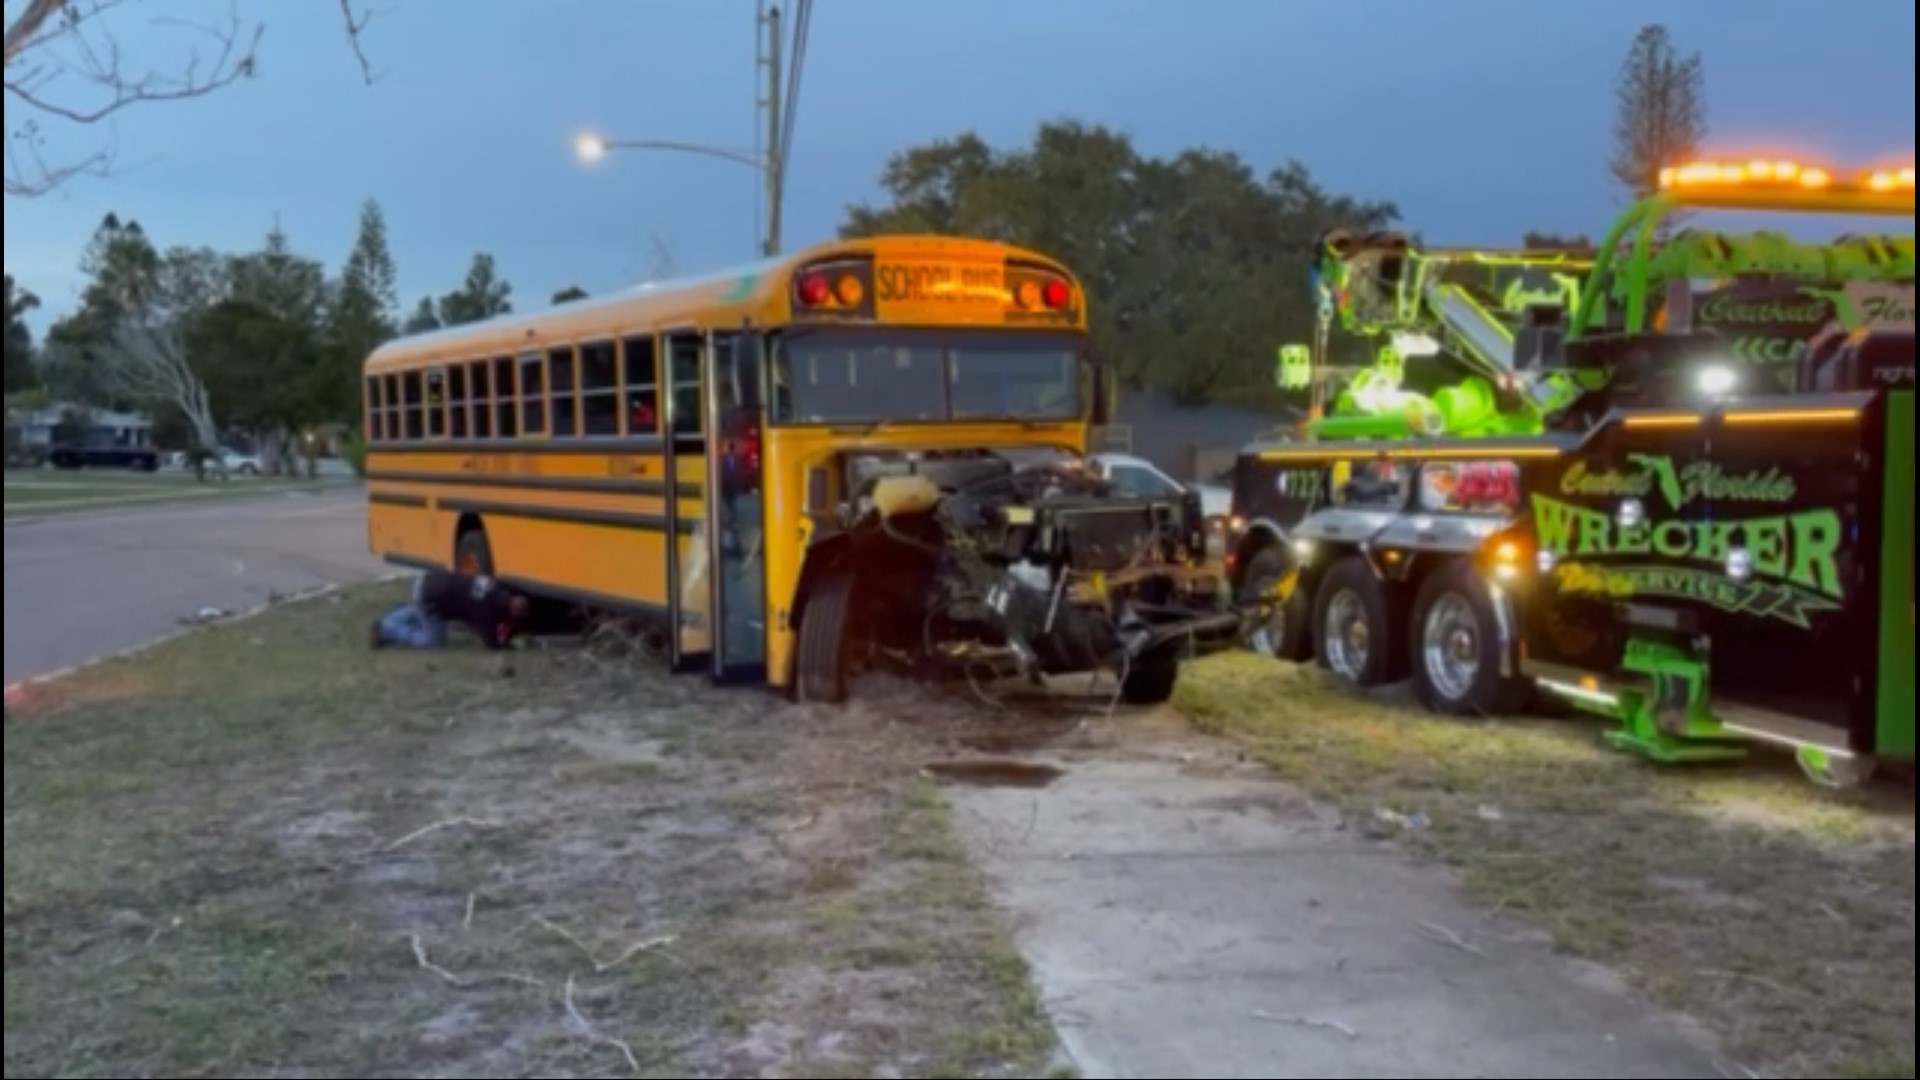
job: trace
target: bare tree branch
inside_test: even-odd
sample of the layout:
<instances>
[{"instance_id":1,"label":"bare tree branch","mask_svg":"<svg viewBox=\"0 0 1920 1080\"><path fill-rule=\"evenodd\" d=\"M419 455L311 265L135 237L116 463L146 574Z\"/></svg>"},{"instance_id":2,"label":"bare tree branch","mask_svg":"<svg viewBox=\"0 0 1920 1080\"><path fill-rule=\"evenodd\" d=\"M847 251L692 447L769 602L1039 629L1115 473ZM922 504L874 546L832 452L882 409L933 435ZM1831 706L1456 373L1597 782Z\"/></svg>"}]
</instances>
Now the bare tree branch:
<instances>
[{"instance_id":1,"label":"bare tree branch","mask_svg":"<svg viewBox=\"0 0 1920 1080\"><path fill-rule=\"evenodd\" d=\"M184 58L169 65L140 72L125 55L109 14L125 5L125 0L29 0L5 33L5 96L29 116L7 135L5 191L8 196L27 198L47 194L77 176L111 174L112 155L100 151L73 162L53 163L47 158L45 122L56 121L80 127L94 127L135 106L181 101L208 96L256 73L265 24L244 20L236 7L226 25L215 27L162 18L155 25L185 28L207 39L189 48ZM337 0L349 44L369 85L376 79L363 45L364 34L377 12L352 0Z\"/></svg>"}]
</instances>

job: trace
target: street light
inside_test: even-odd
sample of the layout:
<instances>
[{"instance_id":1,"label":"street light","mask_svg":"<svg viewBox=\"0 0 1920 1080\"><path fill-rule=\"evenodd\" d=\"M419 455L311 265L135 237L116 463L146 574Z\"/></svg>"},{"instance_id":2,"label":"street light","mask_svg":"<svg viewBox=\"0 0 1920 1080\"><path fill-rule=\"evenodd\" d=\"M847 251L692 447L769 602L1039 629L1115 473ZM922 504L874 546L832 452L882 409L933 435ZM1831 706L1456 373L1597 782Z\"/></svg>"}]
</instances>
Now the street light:
<instances>
[{"instance_id":1,"label":"street light","mask_svg":"<svg viewBox=\"0 0 1920 1080\"><path fill-rule=\"evenodd\" d=\"M750 167L763 175L772 209L769 215L767 233L763 243L764 253L770 257L780 252L780 168L778 158L699 144L666 140L646 140L612 139L593 133L585 133L576 138L575 151L584 164L597 164L615 150L679 152L728 161Z\"/></svg>"}]
</instances>

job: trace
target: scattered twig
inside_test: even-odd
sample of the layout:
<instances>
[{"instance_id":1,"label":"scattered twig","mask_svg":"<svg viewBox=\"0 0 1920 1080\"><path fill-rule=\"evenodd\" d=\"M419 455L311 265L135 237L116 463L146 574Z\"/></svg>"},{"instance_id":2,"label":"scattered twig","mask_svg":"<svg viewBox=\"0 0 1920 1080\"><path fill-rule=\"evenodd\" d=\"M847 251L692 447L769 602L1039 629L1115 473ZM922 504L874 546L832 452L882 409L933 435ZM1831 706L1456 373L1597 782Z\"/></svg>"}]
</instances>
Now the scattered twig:
<instances>
[{"instance_id":1,"label":"scattered twig","mask_svg":"<svg viewBox=\"0 0 1920 1080\"><path fill-rule=\"evenodd\" d=\"M601 1033L580 1011L575 1000L576 982L570 976L565 989L565 1006L569 1016L584 1038L595 1044L620 1052L637 1078L642 1074L642 1066L635 1052L629 1044Z\"/></svg>"},{"instance_id":2,"label":"scattered twig","mask_svg":"<svg viewBox=\"0 0 1920 1080\"><path fill-rule=\"evenodd\" d=\"M441 979L457 989L470 989L491 982L503 982L544 989L546 984L529 976L507 974L471 979L459 976L433 962L420 935L416 934L411 937L412 950L420 969Z\"/></svg>"},{"instance_id":3,"label":"scattered twig","mask_svg":"<svg viewBox=\"0 0 1920 1080\"><path fill-rule=\"evenodd\" d=\"M463 817L442 822L422 828L387 845L379 850L379 854L391 854L440 832L451 829L465 827L483 831L496 829L501 827L496 823L468 817Z\"/></svg>"},{"instance_id":4,"label":"scattered twig","mask_svg":"<svg viewBox=\"0 0 1920 1080\"><path fill-rule=\"evenodd\" d=\"M1254 1012L1254 1018L1262 1021L1299 1027L1337 1032L1351 1041L1357 1041L1360 1037L1359 1033L1349 1025L1338 1021L1304 1017L1286 1016L1263 1012Z\"/></svg>"},{"instance_id":5,"label":"scattered twig","mask_svg":"<svg viewBox=\"0 0 1920 1080\"><path fill-rule=\"evenodd\" d=\"M543 916L537 915L532 920L534 924L566 940L582 952L593 965L596 974L605 974L622 966L641 954L666 949L678 940L673 937L663 937L638 942L612 959L604 961L600 959L596 951L577 935Z\"/></svg>"},{"instance_id":6,"label":"scattered twig","mask_svg":"<svg viewBox=\"0 0 1920 1080\"><path fill-rule=\"evenodd\" d=\"M1431 939L1472 955L1483 957L1487 955L1484 949L1468 941L1458 933L1430 922L1422 922L1417 924L1420 931Z\"/></svg>"},{"instance_id":7,"label":"scattered twig","mask_svg":"<svg viewBox=\"0 0 1920 1080\"><path fill-rule=\"evenodd\" d=\"M477 893L470 893L467 904L463 927L463 931L471 931L475 920L477 908Z\"/></svg>"},{"instance_id":8,"label":"scattered twig","mask_svg":"<svg viewBox=\"0 0 1920 1080\"><path fill-rule=\"evenodd\" d=\"M1745 973L1714 969L1705 969L1700 974L1706 977L1732 981L1745 982L1771 990L1784 997L1793 997L1800 996L1796 991L1773 979Z\"/></svg>"}]
</instances>

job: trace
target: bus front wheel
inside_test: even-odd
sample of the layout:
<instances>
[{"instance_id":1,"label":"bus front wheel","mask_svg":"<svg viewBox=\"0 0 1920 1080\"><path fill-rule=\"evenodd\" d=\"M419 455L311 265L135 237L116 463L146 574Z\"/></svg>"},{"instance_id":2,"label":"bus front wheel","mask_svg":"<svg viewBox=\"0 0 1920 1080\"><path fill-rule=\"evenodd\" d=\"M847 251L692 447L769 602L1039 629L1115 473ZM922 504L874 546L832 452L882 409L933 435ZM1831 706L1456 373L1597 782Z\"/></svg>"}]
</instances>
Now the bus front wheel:
<instances>
[{"instance_id":1,"label":"bus front wheel","mask_svg":"<svg viewBox=\"0 0 1920 1080\"><path fill-rule=\"evenodd\" d=\"M831 704L843 703L848 696L855 586L855 576L849 571L833 571L815 586L802 615L798 644L796 684L800 701Z\"/></svg>"}]
</instances>

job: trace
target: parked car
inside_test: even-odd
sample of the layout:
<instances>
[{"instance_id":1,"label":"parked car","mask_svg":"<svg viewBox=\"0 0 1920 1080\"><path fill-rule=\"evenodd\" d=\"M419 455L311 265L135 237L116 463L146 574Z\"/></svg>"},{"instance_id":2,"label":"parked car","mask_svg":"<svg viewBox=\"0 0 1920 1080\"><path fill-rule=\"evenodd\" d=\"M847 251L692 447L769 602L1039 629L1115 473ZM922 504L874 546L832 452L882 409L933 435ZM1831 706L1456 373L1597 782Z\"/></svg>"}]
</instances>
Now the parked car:
<instances>
[{"instance_id":1,"label":"parked car","mask_svg":"<svg viewBox=\"0 0 1920 1080\"><path fill-rule=\"evenodd\" d=\"M1091 463L1096 472L1122 492L1130 496L1160 498L1192 492L1199 494L1203 513L1210 522L1224 521L1231 514L1232 494L1230 487L1211 483L1184 483L1177 481L1147 460L1131 455L1116 453L1100 453L1092 456Z\"/></svg>"},{"instance_id":2,"label":"parked car","mask_svg":"<svg viewBox=\"0 0 1920 1080\"><path fill-rule=\"evenodd\" d=\"M221 448L220 459L225 472L229 474L248 476L261 476L264 472L263 459L257 454L245 453L229 448Z\"/></svg>"},{"instance_id":3,"label":"parked car","mask_svg":"<svg viewBox=\"0 0 1920 1080\"><path fill-rule=\"evenodd\" d=\"M73 470L94 468L111 469L127 469L145 472L158 472L161 462L159 451L151 447L129 446L121 443L110 434L104 432L72 442L58 444L51 449L47 459L56 469Z\"/></svg>"}]
</instances>

